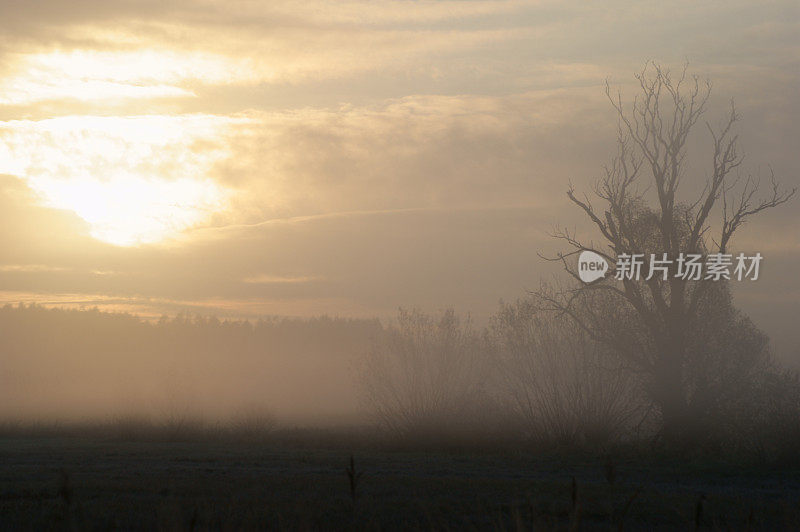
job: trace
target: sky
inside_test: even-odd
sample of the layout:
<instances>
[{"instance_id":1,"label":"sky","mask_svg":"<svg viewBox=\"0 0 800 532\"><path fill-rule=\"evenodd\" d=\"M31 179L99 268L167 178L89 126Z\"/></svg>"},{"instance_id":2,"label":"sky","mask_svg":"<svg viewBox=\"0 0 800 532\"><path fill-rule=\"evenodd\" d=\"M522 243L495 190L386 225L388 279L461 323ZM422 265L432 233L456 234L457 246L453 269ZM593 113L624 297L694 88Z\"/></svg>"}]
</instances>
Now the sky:
<instances>
[{"instance_id":1,"label":"sky","mask_svg":"<svg viewBox=\"0 0 800 532\"><path fill-rule=\"evenodd\" d=\"M759 175L771 169L788 188L800 184L800 103L800 6L794 1L625 2L485 1L203 1L5 0L0 9L0 302L37 302L50 305L84 305L154 316L184 311L223 316L293 315L390 316L401 306L435 310L450 306L479 317L492 314L501 300L516 300L559 271L537 256L560 248L548 234L557 223L591 236L591 228L564 195L570 182L587 192L615 151L617 120L604 92L606 80L626 98L635 95L634 75L650 60L678 71L687 60L690 72L714 82L707 120L718 123L733 98L743 118L738 127L747 172ZM765 255L760 281L735 287L737 304L772 336L780 356L800 363L800 336L795 325L800 309L798 202L755 218L739 232L734 249ZM709 137L703 124L690 142L688 191L701 187L709 171Z\"/></svg>"}]
</instances>

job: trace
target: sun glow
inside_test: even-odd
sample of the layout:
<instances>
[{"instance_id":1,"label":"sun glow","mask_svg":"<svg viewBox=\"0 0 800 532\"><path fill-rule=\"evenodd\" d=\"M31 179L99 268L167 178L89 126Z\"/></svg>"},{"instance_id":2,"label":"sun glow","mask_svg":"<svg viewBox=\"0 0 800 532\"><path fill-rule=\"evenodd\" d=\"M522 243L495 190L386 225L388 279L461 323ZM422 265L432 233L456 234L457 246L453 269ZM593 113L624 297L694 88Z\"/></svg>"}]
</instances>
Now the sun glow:
<instances>
[{"instance_id":1,"label":"sun glow","mask_svg":"<svg viewBox=\"0 0 800 532\"><path fill-rule=\"evenodd\" d=\"M235 119L204 115L159 116L114 117L72 116L38 121L20 121L0 122L0 173L22 176L47 206L72 210L89 224L92 237L109 243L126 246L165 240L206 219L212 214L226 208L228 191L209 177L214 164L229 156L224 139L225 132Z\"/></svg>"},{"instance_id":2,"label":"sun glow","mask_svg":"<svg viewBox=\"0 0 800 532\"><path fill-rule=\"evenodd\" d=\"M40 180L35 184L49 206L71 210L91 225L91 236L106 242L123 246L159 242L201 221L224 206L224 193L212 182L184 178L171 181L145 178L141 176L128 175L115 177L106 181L87 179L55 180Z\"/></svg>"},{"instance_id":3,"label":"sun glow","mask_svg":"<svg viewBox=\"0 0 800 532\"><path fill-rule=\"evenodd\" d=\"M23 178L46 206L72 210L89 224L91 236L120 246L163 241L208 218L212 214L226 208L229 192L209 176L216 163L230 156L224 137L229 126L241 119L197 114L131 116L59 116L42 120L12 120L0 123L0 172ZM240 61L214 54L175 50L143 49L133 51L72 50L17 55L0 83L0 104L52 109L52 101L77 101L89 103L105 114L110 104L123 109L129 102L163 98L194 98L194 83L222 84L251 75Z\"/></svg>"},{"instance_id":4,"label":"sun glow","mask_svg":"<svg viewBox=\"0 0 800 532\"><path fill-rule=\"evenodd\" d=\"M184 86L185 82L225 83L233 79L246 79L250 70L243 65L226 58L210 54L186 53L152 50L141 50L133 52L108 52L78 50L69 52L56 52L41 54L26 54L19 57L13 68L14 73L6 77L0 85L0 103L19 105L42 101L66 99L102 103L111 100L175 97L194 97L192 90Z\"/></svg>"}]
</instances>

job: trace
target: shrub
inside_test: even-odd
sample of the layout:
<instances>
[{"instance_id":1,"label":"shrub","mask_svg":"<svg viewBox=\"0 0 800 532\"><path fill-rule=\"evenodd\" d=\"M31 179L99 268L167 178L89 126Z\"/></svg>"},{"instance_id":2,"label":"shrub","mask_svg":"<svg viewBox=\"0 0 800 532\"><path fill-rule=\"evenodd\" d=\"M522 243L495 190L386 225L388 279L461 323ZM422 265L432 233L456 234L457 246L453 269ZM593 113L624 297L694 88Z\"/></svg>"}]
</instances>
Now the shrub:
<instances>
[{"instance_id":1,"label":"shrub","mask_svg":"<svg viewBox=\"0 0 800 532\"><path fill-rule=\"evenodd\" d=\"M366 405L382 426L396 433L418 437L452 435L476 428L489 404L488 396L484 384L489 368L485 342L473 329L469 319L463 320L450 308L436 318L416 310L400 309L396 324L392 325L374 342L361 373L361 385Z\"/></svg>"},{"instance_id":2,"label":"shrub","mask_svg":"<svg viewBox=\"0 0 800 532\"><path fill-rule=\"evenodd\" d=\"M492 321L491 332L506 401L522 420L530 437L538 441L572 445L601 445L630 431L643 412L643 404L634 375L618 364L572 320L565 316L538 309L532 301L526 300L511 304L504 304Z\"/></svg>"}]
</instances>

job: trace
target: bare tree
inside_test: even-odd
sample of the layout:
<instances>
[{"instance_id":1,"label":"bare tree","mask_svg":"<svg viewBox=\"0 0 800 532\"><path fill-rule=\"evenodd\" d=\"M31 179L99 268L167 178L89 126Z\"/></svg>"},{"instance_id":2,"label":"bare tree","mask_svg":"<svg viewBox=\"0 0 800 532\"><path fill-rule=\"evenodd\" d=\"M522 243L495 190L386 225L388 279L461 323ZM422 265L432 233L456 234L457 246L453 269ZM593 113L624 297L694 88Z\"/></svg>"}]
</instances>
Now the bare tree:
<instances>
[{"instance_id":1,"label":"bare tree","mask_svg":"<svg viewBox=\"0 0 800 532\"><path fill-rule=\"evenodd\" d=\"M743 160L733 128L740 118L733 103L722 125L716 128L705 122L714 146L710 158L710 174L701 193L694 198L680 198L679 192L688 175L686 162L687 140L704 115L711 92L711 84L687 73L686 65L677 77L657 64L647 65L636 77L639 83L638 95L629 107L606 83L606 93L619 118L618 152L595 185L595 196L602 206L594 206L588 195L578 195L571 185L566 195L585 214L602 237L599 244L580 240L573 231L556 228L553 236L567 243L569 250L548 259L561 262L565 270L578 281L577 286L566 290L541 289L538 294L546 307L569 314L588 334L622 354L636 369L649 377L650 397L661 412L663 435L670 440L682 436L691 423L686 374L691 353L689 332L702 316L703 301L709 294L714 281L694 280L675 275L677 264L673 260L665 277L615 279L613 266L621 254L644 254L643 272L649 271L651 255L675 259L681 254L727 253L734 233L754 215L787 202L796 190L781 190L770 169L770 182L765 194L759 178L739 173ZM574 256L588 249L605 257L613 265L609 276L591 284L580 283ZM577 308L585 303L588 293L603 293L619 307L614 317Z\"/></svg>"},{"instance_id":2,"label":"bare tree","mask_svg":"<svg viewBox=\"0 0 800 532\"><path fill-rule=\"evenodd\" d=\"M382 426L398 434L425 437L457 433L477 424L476 414L484 400L483 385L488 372L484 343L480 335L473 330L469 319L462 321L451 308L435 318L417 310L400 309L396 325L389 326L383 335L376 339L361 371L360 382L363 400Z\"/></svg>"}]
</instances>

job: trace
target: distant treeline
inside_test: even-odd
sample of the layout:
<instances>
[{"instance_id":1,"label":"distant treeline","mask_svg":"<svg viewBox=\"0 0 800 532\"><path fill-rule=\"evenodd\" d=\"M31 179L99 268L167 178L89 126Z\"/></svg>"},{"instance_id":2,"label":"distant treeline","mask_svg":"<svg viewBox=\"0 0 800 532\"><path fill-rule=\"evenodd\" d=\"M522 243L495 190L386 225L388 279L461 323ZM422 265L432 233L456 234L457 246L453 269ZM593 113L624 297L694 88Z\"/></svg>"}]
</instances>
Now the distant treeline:
<instances>
[{"instance_id":1,"label":"distant treeline","mask_svg":"<svg viewBox=\"0 0 800 532\"><path fill-rule=\"evenodd\" d=\"M533 299L502 304L485 329L450 309L436 316L402 308L393 322L322 317L302 319L278 318L248 322L184 315L149 322L131 315L19 305L0 308L0 421L108 421L131 427L141 422L181 429L193 423L227 423L246 431L264 431L276 422L283 427L364 425L382 429L395 440L481 442L526 441L548 446L602 448L619 441L659 442L661 418L650 393L659 378L636 371L614 350L597 341L568 316L542 310ZM693 338L693 357L686 361L686 394L694 405L686 424L696 428L691 435L691 448L795 456L800 442L800 379L773 364L765 337L731 307L723 287L721 304L706 312Z\"/></svg>"},{"instance_id":2,"label":"distant treeline","mask_svg":"<svg viewBox=\"0 0 800 532\"><path fill-rule=\"evenodd\" d=\"M199 418L214 419L240 415L270 414L288 422L335 423L353 421L357 413L357 394L352 385L354 360L365 354L382 328L380 321L321 317L304 319L284 318L263 319L255 322L225 320L183 314L151 323L129 314L108 313L97 310L54 309L21 304L0 307L0 417L7 419L77 419L124 416L147 417L153 419Z\"/></svg>"}]
</instances>

